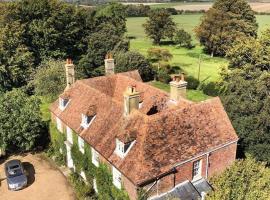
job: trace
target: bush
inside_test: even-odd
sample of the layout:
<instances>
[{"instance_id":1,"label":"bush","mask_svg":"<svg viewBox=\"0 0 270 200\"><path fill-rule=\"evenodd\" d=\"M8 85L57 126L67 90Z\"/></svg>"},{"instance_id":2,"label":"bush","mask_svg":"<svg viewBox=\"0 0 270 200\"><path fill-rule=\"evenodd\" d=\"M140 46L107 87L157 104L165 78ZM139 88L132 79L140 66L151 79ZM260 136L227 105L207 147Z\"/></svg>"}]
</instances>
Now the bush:
<instances>
[{"instance_id":1,"label":"bush","mask_svg":"<svg viewBox=\"0 0 270 200\"><path fill-rule=\"evenodd\" d=\"M191 35L183 29L179 29L181 30L177 30L175 34L174 39L175 44L176 44L182 47L186 47L186 48L190 49L194 46L191 44L192 40Z\"/></svg>"},{"instance_id":2,"label":"bush","mask_svg":"<svg viewBox=\"0 0 270 200\"><path fill-rule=\"evenodd\" d=\"M68 178L68 179L73 186L75 190L76 195L79 200L92 199L97 199L95 195L95 193L91 186L85 183L83 179L76 173L71 173Z\"/></svg>"},{"instance_id":3,"label":"bush","mask_svg":"<svg viewBox=\"0 0 270 200\"><path fill-rule=\"evenodd\" d=\"M206 82L208 83L203 82L199 85L198 89L203 91L204 94L211 96L218 96L220 88L219 89L218 83L214 82Z\"/></svg>"},{"instance_id":4,"label":"bush","mask_svg":"<svg viewBox=\"0 0 270 200\"><path fill-rule=\"evenodd\" d=\"M159 81L167 84L171 81L171 77L167 72L163 70L159 70L157 73L157 80Z\"/></svg>"},{"instance_id":5,"label":"bush","mask_svg":"<svg viewBox=\"0 0 270 200\"><path fill-rule=\"evenodd\" d=\"M192 89L196 90L198 87L200 83L200 81L192 76L188 76L187 75L186 80L188 84L187 87L188 89Z\"/></svg>"},{"instance_id":6,"label":"bush","mask_svg":"<svg viewBox=\"0 0 270 200\"><path fill-rule=\"evenodd\" d=\"M133 51L129 51L125 52L122 51L115 54L116 66L115 65L116 71L117 72L124 72L132 70L138 70L143 80L144 81L148 81L153 80L154 74L149 62L143 55L137 52Z\"/></svg>"},{"instance_id":7,"label":"bush","mask_svg":"<svg viewBox=\"0 0 270 200\"><path fill-rule=\"evenodd\" d=\"M56 99L59 95L65 88L66 84L65 73L64 63L62 61L54 60L47 60L42 62L38 69L34 78L34 82L35 92L37 95L42 96L47 100L50 102Z\"/></svg>"}]
</instances>

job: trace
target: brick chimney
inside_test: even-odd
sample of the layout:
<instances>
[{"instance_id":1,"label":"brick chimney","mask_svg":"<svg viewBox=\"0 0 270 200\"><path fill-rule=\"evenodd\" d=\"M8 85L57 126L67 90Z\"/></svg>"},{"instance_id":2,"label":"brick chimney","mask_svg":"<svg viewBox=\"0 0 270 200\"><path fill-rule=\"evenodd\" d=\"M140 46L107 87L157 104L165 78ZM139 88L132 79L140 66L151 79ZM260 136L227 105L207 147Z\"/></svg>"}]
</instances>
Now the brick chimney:
<instances>
[{"instance_id":1,"label":"brick chimney","mask_svg":"<svg viewBox=\"0 0 270 200\"><path fill-rule=\"evenodd\" d=\"M66 77L66 81L67 85L65 90L69 89L71 85L75 82L75 71L74 69L75 67L71 59L68 58L65 65Z\"/></svg>"},{"instance_id":2,"label":"brick chimney","mask_svg":"<svg viewBox=\"0 0 270 200\"><path fill-rule=\"evenodd\" d=\"M170 99L174 101L179 101L180 98L183 97L181 98L186 98L186 91L187 83L184 79L184 75L182 74L180 75L178 75L174 76L173 81L170 82Z\"/></svg>"},{"instance_id":3,"label":"brick chimney","mask_svg":"<svg viewBox=\"0 0 270 200\"><path fill-rule=\"evenodd\" d=\"M110 75L114 74L114 70L115 66L114 64L114 60L111 53L108 53L106 56L105 61L104 59L105 63L105 75Z\"/></svg>"},{"instance_id":4,"label":"brick chimney","mask_svg":"<svg viewBox=\"0 0 270 200\"><path fill-rule=\"evenodd\" d=\"M140 93L136 91L136 86L129 86L125 92L124 93L124 115L127 116L130 114L133 109L139 109L140 95Z\"/></svg>"}]
</instances>

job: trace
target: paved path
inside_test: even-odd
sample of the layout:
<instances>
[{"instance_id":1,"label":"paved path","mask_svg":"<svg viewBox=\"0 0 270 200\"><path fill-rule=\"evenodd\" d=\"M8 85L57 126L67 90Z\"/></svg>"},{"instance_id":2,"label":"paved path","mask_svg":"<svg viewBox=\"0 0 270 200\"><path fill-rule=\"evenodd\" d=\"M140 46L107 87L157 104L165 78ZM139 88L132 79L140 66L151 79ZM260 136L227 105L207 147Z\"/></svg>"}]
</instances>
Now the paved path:
<instances>
[{"instance_id":1,"label":"paved path","mask_svg":"<svg viewBox=\"0 0 270 200\"><path fill-rule=\"evenodd\" d=\"M67 181L65 176L51 163L45 159L42 155L38 154L35 155L30 154L23 156L15 156L8 159L20 159L25 167L29 174L28 182L29 182L27 187L19 191L8 191L7 186L6 180L0 181L0 195L0 200L76 200L72 188ZM0 180L4 177L4 163L0 161Z\"/></svg>"}]
</instances>

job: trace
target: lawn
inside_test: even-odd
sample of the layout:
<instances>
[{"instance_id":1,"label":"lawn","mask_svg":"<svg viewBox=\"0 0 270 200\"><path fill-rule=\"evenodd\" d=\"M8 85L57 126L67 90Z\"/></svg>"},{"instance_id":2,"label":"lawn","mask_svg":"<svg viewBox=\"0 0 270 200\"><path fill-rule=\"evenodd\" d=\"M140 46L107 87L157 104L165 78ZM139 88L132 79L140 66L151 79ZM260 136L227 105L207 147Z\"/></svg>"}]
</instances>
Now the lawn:
<instances>
[{"instance_id":1,"label":"lawn","mask_svg":"<svg viewBox=\"0 0 270 200\"><path fill-rule=\"evenodd\" d=\"M205 100L209 98L209 96L205 95L202 91L194 90L187 90L187 99L191 100L192 101L197 102ZM157 81L153 81L148 84L151 84L153 86L165 91L169 93L170 91L170 86L167 84Z\"/></svg>"},{"instance_id":2,"label":"lawn","mask_svg":"<svg viewBox=\"0 0 270 200\"><path fill-rule=\"evenodd\" d=\"M197 45L195 48L190 50L183 48L177 48L172 45L164 45L160 47L166 48L173 54L173 58L171 61L171 65L179 68L184 72L189 75L193 76L197 78L199 77L201 81L208 81L206 82L217 81L219 78L219 73L222 67L227 67L228 63L227 59L216 57L213 58L208 55L203 53L203 49L199 44L198 40L196 40L194 33L194 28L199 24L202 14L187 14L183 15L177 15L173 16L174 21L176 22L179 28L183 28L191 34L193 38L193 43ZM150 40L146 36L143 29L142 24L146 21L146 17L138 17L134 18L127 18L127 35L136 39L132 39L130 44L131 50L135 50L145 55L147 54L147 50L153 46ZM266 29L266 27L270 27L270 15L258 15L257 19L259 26L259 32ZM196 101L205 99L209 96L204 95L201 91L196 91L188 91L188 98ZM158 82L154 82L153 85L168 92L169 86L164 85ZM199 74L199 57L201 54L201 64L200 77Z\"/></svg>"},{"instance_id":3,"label":"lawn","mask_svg":"<svg viewBox=\"0 0 270 200\"><path fill-rule=\"evenodd\" d=\"M170 50L174 57L171 61L171 65L180 67L184 72L197 78L198 76L199 56L202 55L201 64L200 80L214 81L218 80L221 67L226 67L228 63L226 59L216 57L212 58L208 55L204 54L201 46L199 46L198 42L195 38L194 33L194 29L199 23L202 14L188 14L184 15L177 15L173 16L174 21L177 23L178 27L183 27L187 31L192 34L194 43L196 46L194 49L188 50L184 48L177 48L171 44L171 46L167 45L161 46ZM146 36L143 29L142 25L146 19L145 17L139 17L134 18L127 18L127 35L130 36L135 37L135 39L131 40L131 50L136 50L145 55L147 54L147 50L153 46L150 40ZM270 27L270 15L258 15L257 18L259 26L259 31L264 30L267 26Z\"/></svg>"}]
</instances>

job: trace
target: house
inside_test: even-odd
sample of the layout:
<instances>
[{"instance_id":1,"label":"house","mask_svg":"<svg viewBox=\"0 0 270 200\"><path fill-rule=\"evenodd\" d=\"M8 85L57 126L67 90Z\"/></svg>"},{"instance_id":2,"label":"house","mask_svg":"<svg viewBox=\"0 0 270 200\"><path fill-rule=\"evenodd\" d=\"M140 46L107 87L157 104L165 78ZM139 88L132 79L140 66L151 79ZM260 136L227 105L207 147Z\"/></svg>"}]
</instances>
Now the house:
<instances>
[{"instance_id":1,"label":"house","mask_svg":"<svg viewBox=\"0 0 270 200\"><path fill-rule=\"evenodd\" d=\"M92 153L92 163L98 167L100 163L105 163L111 170L115 187L119 189L124 188L132 200L137 199L138 192L141 188L151 199L161 199L165 195L171 192L175 194L181 190L194 187L198 193L197 197L203 197L204 193L203 188L206 184L205 181L215 174L221 173L226 168L235 161L238 137L218 97L197 103L185 99L187 83L182 76L176 76L170 84L171 89L169 94L141 81L138 71L132 71L118 74L114 74L114 60L109 56L105 61L105 76L75 81L75 72L73 63L68 59L66 66L67 87L59 99L52 104L51 108L52 120L61 134L66 134L67 138L67 166L74 169L70 151L72 143L71 133L77 134L79 147L83 153L83 145L90 145Z\"/></svg>"}]
</instances>

